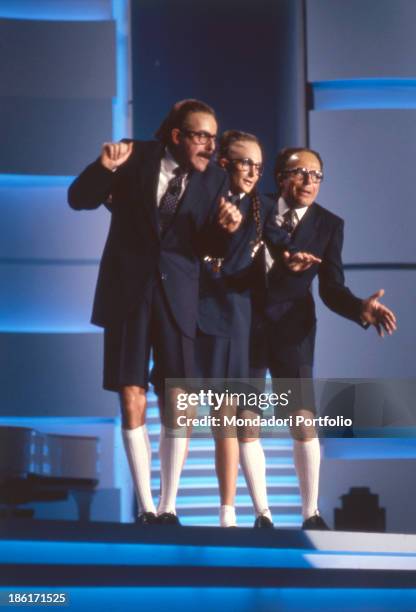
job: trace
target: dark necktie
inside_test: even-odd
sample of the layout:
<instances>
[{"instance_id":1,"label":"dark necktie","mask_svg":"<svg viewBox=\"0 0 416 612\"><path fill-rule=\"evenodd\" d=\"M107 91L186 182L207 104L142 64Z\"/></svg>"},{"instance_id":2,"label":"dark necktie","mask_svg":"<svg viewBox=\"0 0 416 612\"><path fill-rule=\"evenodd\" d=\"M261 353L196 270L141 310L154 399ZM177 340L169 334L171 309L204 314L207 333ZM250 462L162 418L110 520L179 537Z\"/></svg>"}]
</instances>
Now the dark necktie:
<instances>
[{"instance_id":1,"label":"dark necktie","mask_svg":"<svg viewBox=\"0 0 416 612\"><path fill-rule=\"evenodd\" d=\"M174 175L169 182L165 193L161 199L159 207L159 223L161 234L163 234L170 225L177 210L181 194L182 182L186 173L183 172L179 166L174 171Z\"/></svg>"},{"instance_id":2,"label":"dark necktie","mask_svg":"<svg viewBox=\"0 0 416 612\"><path fill-rule=\"evenodd\" d=\"M291 236L297 224L297 218L296 213L293 209L288 209L283 215L283 222L281 227Z\"/></svg>"}]
</instances>

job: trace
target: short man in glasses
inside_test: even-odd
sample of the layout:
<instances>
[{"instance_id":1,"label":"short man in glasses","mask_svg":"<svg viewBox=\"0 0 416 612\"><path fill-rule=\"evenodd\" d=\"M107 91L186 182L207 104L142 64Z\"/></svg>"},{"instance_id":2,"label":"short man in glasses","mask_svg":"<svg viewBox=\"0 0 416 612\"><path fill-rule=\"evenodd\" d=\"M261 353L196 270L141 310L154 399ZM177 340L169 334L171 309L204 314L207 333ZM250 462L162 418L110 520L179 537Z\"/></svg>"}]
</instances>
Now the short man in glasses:
<instances>
[{"instance_id":1,"label":"short man in glasses","mask_svg":"<svg viewBox=\"0 0 416 612\"><path fill-rule=\"evenodd\" d=\"M277 187L278 214L277 222L290 233L292 246L297 249L307 249L322 260L320 264L314 265L301 275L289 274L285 268L268 262L266 252L267 288L261 300L259 292L252 332L251 376L264 377L268 368L273 378L310 379L312 375L316 324L314 300L311 291L311 282L318 275L320 297L331 310L365 327L374 325L379 335L392 334L397 327L394 313L378 301L385 291L380 290L364 300L358 298L345 286L341 254L343 241L343 220L316 203L323 175L323 162L318 152L305 148L285 148L278 155L275 168ZM320 453L319 441L314 427L293 427L291 431L294 441L294 459L301 492L304 529L328 529L318 510L318 500ZM292 416L298 414L308 418L314 418L314 408L313 404L296 408ZM258 464L261 471L263 463L260 457Z\"/></svg>"},{"instance_id":2,"label":"short man in glasses","mask_svg":"<svg viewBox=\"0 0 416 612\"><path fill-rule=\"evenodd\" d=\"M217 122L213 109L203 102L190 99L175 104L157 132L155 142L127 141L104 144L99 158L85 169L69 188L69 203L73 209L94 209L105 203L111 212L111 226L101 262L92 318L92 322L104 328L104 388L119 392L122 415L122 434L137 497L140 524L179 524L175 508L179 479L187 448L187 438L172 437L168 430L174 427L175 398L180 389L172 388L165 393L164 378L182 379L194 376L194 339L196 331L200 261L201 255L209 249L222 253L229 234L238 228L242 216L235 206L225 201L228 180L225 172L210 162L215 149ZM163 425L160 446L161 474L161 497L157 511L151 492L151 450L145 422L146 396L149 379L149 359L151 351L162 382L159 392Z\"/></svg>"},{"instance_id":3,"label":"short man in glasses","mask_svg":"<svg viewBox=\"0 0 416 612\"><path fill-rule=\"evenodd\" d=\"M276 210L275 203L272 199L259 195L256 188L263 169L263 158L261 146L255 135L235 130L229 130L223 134L219 144L218 163L228 172L230 183L229 200L237 206L243 218L240 228L230 238L225 258L206 257L201 274L200 300L196 346L198 373L202 378L233 379L247 379L249 375L249 348L251 313L251 293L253 281L255 255L265 242L275 258L286 258L285 265L292 270L301 271L320 260L304 252L288 252L289 237L275 222ZM235 430L216 426L214 432L216 447L216 468L220 491L220 526L231 527L236 525L234 503L239 456L239 446ZM265 504L256 506L256 527L273 527L265 495ZM251 453L252 445L240 442L240 459L244 469L246 453ZM234 414L237 406L222 406L217 416L222 421L229 407ZM249 489L253 485L249 479Z\"/></svg>"}]
</instances>

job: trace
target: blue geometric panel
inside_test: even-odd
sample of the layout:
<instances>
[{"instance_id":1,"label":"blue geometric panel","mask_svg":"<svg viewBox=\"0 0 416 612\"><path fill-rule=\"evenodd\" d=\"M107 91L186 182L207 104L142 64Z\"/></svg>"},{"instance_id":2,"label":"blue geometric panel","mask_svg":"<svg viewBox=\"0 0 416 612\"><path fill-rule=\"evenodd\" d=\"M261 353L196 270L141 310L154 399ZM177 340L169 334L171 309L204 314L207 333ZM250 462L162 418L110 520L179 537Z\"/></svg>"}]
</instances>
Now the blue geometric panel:
<instances>
[{"instance_id":1,"label":"blue geometric panel","mask_svg":"<svg viewBox=\"0 0 416 612\"><path fill-rule=\"evenodd\" d=\"M34 417L55 417L55 422L45 420L45 426L51 431L64 433L65 423L59 425L59 417L78 417L78 425L88 425L87 417L116 417L119 413L119 402L116 394L102 390L103 337L101 333L60 334L56 333L0 333L0 383L2 390L2 400L0 404L0 416L5 417L24 418L18 426L29 427L35 426L27 418ZM43 427L38 423L36 427L43 431Z\"/></svg>"},{"instance_id":2,"label":"blue geometric panel","mask_svg":"<svg viewBox=\"0 0 416 612\"><path fill-rule=\"evenodd\" d=\"M99 331L89 323L98 266L87 261L84 265L67 265L63 262L57 261L52 263L46 262L43 266L41 261L18 263L0 263L0 331L37 332L59 332L74 333Z\"/></svg>"},{"instance_id":3,"label":"blue geometric panel","mask_svg":"<svg viewBox=\"0 0 416 612\"><path fill-rule=\"evenodd\" d=\"M416 328L414 324L414 305L416 301L416 271L368 270L355 270L346 272L347 283L357 296L365 298L380 288L385 288L385 297L380 300L394 310L398 320L398 330L390 337L379 338L374 328L364 330L357 325L329 311L317 297L318 332L316 341L315 368L315 375L319 377L348 378L411 378L415 376L413 353L416 345Z\"/></svg>"},{"instance_id":4,"label":"blue geometric panel","mask_svg":"<svg viewBox=\"0 0 416 612\"><path fill-rule=\"evenodd\" d=\"M10 145L0 150L0 173L60 175L76 175L89 162L98 156L102 143L112 139L112 99L70 99L11 98L2 97L0 101L0 115L7 118L2 127L2 139Z\"/></svg>"},{"instance_id":5,"label":"blue geometric panel","mask_svg":"<svg viewBox=\"0 0 416 612\"><path fill-rule=\"evenodd\" d=\"M416 244L414 238L414 229L416 225L416 208L413 204L415 198L412 173L416 135L416 110L342 110L336 111L314 111L310 113L310 146L320 152L323 158L325 178L318 199L321 204L345 219L345 233L344 262L349 263L416 262Z\"/></svg>"},{"instance_id":6,"label":"blue geometric panel","mask_svg":"<svg viewBox=\"0 0 416 612\"><path fill-rule=\"evenodd\" d=\"M87 0L61 0L58 2L55 0L33 0L0 0L0 16L4 18L13 19L20 19L39 20L88 21L93 20L98 21L111 19L112 11L111 0Z\"/></svg>"},{"instance_id":7,"label":"blue geometric panel","mask_svg":"<svg viewBox=\"0 0 416 612\"><path fill-rule=\"evenodd\" d=\"M3 51L9 60L0 64L0 80L2 84L2 96L12 97L81 99L86 98L112 98L115 94L115 24L111 21L89 22L59 22L0 19L0 36Z\"/></svg>"},{"instance_id":8,"label":"blue geometric panel","mask_svg":"<svg viewBox=\"0 0 416 612\"><path fill-rule=\"evenodd\" d=\"M358 79L312 82L313 99L312 110L337 110L360 109L403 109L416 108L416 79L378 79Z\"/></svg>"},{"instance_id":9,"label":"blue geometric panel","mask_svg":"<svg viewBox=\"0 0 416 612\"><path fill-rule=\"evenodd\" d=\"M75 212L67 205L67 187L73 181L72 177L64 177L57 186L55 177L47 177L42 181L40 176L31 181L27 178L16 177L16 183L2 181L0 176L0 213L3 221L0 227L0 261L20 259L50 259L92 260L96 263L102 252L109 222L110 215L104 207L92 212Z\"/></svg>"},{"instance_id":10,"label":"blue geometric panel","mask_svg":"<svg viewBox=\"0 0 416 612\"><path fill-rule=\"evenodd\" d=\"M414 34L414 24L416 20L416 3L412 0L347 0L308 0L306 4L307 16L307 45L308 81L324 81L338 79L349 79L375 77L391 78L396 77L414 78L416 61L416 40Z\"/></svg>"}]
</instances>

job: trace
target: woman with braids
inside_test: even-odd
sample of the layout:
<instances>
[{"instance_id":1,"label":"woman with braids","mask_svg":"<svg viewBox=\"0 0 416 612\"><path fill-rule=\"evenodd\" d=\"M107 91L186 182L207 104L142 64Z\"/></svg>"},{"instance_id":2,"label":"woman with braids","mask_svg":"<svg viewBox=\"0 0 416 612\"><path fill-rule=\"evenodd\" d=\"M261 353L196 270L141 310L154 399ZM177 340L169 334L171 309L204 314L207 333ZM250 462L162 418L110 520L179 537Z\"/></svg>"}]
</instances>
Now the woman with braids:
<instances>
[{"instance_id":1,"label":"woman with braids","mask_svg":"<svg viewBox=\"0 0 416 612\"><path fill-rule=\"evenodd\" d=\"M249 344L251 313L251 288L253 284L253 276L259 269L255 264L255 256L261 245L266 244L273 257L282 257L289 269L296 272L303 271L319 260L306 253L292 253L288 251L289 238L287 233L277 225L275 201L257 193L256 186L263 170L263 158L261 146L256 136L241 131L229 130L224 133L219 144L218 164L228 172L230 181L228 200L238 206L243 218L240 228L232 235L226 257L222 260L206 256L203 263L200 281L200 295L196 352L197 370L203 379L217 378L224 379L243 379L249 377ZM221 505L220 512L220 525L226 527L236 526L234 503L239 457L251 494L256 481L246 470L246 456L261 447L259 440L245 439L238 441L235 429L220 425L213 428L216 449L215 454L216 471L219 483ZM255 527L274 527L265 494L265 507L255 507L256 514ZM222 424L224 416L235 414L237 407L224 404L214 414ZM249 457L249 465L253 466L253 458ZM265 481L261 486L266 489Z\"/></svg>"}]
</instances>

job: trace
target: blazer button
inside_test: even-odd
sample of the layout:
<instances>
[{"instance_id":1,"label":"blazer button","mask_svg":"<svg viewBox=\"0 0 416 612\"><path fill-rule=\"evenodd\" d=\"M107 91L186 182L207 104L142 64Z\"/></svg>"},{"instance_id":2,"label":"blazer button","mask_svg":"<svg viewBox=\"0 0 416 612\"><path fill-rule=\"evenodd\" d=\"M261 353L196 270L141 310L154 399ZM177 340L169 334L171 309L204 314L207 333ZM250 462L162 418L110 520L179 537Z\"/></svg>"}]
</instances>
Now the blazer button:
<instances>
[{"instance_id":1,"label":"blazer button","mask_svg":"<svg viewBox=\"0 0 416 612\"><path fill-rule=\"evenodd\" d=\"M167 273L162 272L161 275L161 279L162 281L166 281L167 279Z\"/></svg>"}]
</instances>

